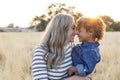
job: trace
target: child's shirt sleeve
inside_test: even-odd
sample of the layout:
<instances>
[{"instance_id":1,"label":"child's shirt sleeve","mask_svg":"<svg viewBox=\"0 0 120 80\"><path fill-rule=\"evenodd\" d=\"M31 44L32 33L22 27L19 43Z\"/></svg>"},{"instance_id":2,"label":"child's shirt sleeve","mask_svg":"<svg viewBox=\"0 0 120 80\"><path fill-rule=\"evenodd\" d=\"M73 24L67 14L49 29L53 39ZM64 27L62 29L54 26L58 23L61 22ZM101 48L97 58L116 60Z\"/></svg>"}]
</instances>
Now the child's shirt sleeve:
<instances>
[{"instance_id":1,"label":"child's shirt sleeve","mask_svg":"<svg viewBox=\"0 0 120 80\"><path fill-rule=\"evenodd\" d=\"M86 76L87 75L93 72L94 69L97 63L100 61L101 57L98 50L89 50L91 51L87 50L89 51L84 52L83 59L85 61L85 65L83 65L84 67L84 71L86 72Z\"/></svg>"}]
</instances>

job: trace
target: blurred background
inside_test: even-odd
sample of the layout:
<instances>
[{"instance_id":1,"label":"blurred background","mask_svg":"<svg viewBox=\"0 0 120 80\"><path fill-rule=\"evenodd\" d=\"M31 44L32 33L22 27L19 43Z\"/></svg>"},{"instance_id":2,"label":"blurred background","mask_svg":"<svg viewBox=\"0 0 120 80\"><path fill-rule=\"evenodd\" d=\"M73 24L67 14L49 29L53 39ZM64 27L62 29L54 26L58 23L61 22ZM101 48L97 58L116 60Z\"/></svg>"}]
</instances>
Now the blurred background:
<instances>
[{"instance_id":1,"label":"blurred background","mask_svg":"<svg viewBox=\"0 0 120 80\"><path fill-rule=\"evenodd\" d=\"M120 46L119 48L120 42L120 15L119 8L120 6L118 0L1 0L0 3L0 80L32 80L31 66L33 51L36 46L39 45L44 35L44 29L45 31L47 25L53 16L54 16L59 13L64 13L71 14L74 18L76 21L79 17L84 16L95 17L99 17L105 22L106 26L106 32L104 38L100 42L100 49L102 57L102 58L101 62L97 65L96 69L96 73L93 76L93 80L120 80L120 75L119 77L120 71ZM76 43L77 42L77 38L75 38Z\"/></svg>"},{"instance_id":2,"label":"blurred background","mask_svg":"<svg viewBox=\"0 0 120 80\"><path fill-rule=\"evenodd\" d=\"M51 1L47 0L42 1L38 0L3 0L5 1L0 1L0 11L1 9L0 16L0 32L31 32L40 31L44 31L48 22L50 21L53 16L59 13L66 13L70 14L74 16L75 20L80 17L83 16L95 17L99 17L103 19L107 26L107 31L120 31L120 15L119 8L120 6L118 0L81 0L49 0Z\"/></svg>"}]
</instances>

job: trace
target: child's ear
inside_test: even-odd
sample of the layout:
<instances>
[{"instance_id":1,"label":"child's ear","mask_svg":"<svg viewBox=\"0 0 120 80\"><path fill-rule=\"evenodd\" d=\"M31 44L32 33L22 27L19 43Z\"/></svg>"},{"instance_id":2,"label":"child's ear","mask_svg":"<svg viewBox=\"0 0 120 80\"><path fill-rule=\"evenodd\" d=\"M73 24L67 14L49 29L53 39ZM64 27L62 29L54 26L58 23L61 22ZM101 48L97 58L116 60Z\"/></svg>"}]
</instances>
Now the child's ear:
<instances>
[{"instance_id":1,"label":"child's ear","mask_svg":"<svg viewBox=\"0 0 120 80\"><path fill-rule=\"evenodd\" d=\"M88 33L91 35L89 36L93 36L93 32Z\"/></svg>"},{"instance_id":2,"label":"child's ear","mask_svg":"<svg viewBox=\"0 0 120 80\"><path fill-rule=\"evenodd\" d=\"M94 33L92 30L90 33L89 31L89 36L93 37L93 33Z\"/></svg>"}]
</instances>

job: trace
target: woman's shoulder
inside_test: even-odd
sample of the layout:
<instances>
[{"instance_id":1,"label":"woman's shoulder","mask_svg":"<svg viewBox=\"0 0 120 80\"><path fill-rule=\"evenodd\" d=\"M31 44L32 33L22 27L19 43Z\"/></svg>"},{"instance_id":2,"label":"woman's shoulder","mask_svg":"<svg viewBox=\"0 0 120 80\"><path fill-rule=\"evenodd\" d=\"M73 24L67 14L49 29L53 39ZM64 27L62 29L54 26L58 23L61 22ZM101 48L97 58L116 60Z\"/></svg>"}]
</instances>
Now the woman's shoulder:
<instances>
[{"instance_id":1,"label":"woman's shoulder","mask_svg":"<svg viewBox=\"0 0 120 80\"><path fill-rule=\"evenodd\" d=\"M42 44L38 44L40 45L36 45L34 49L35 50L46 50L48 48Z\"/></svg>"},{"instance_id":2,"label":"woman's shoulder","mask_svg":"<svg viewBox=\"0 0 120 80\"><path fill-rule=\"evenodd\" d=\"M47 49L44 45L41 44L37 45L34 49L34 53L37 54L41 54L46 53Z\"/></svg>"},{"instance_id":3,"label":"woman's shoulder","mask_svg":"<svg viewBox=\"0 0 120 80\"><path fill-rule=\"evenodd\" d=\"M40 45L36 45L34 49L34 51L38 51L42 49L42 46L39 44Z\"/></svg>"}]
</instances>

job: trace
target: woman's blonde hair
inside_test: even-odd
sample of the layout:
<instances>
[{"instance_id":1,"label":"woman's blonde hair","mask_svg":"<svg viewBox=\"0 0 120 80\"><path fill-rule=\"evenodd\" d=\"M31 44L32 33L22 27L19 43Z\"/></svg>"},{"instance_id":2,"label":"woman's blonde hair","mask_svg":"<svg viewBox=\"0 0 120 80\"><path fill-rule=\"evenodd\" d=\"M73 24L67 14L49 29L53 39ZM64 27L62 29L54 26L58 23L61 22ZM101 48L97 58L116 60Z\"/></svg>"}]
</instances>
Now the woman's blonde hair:
<instances>
[{"instance_id":1,"label":"woman's blonde hair","mask_svg":"<svg viewBox=\"0 0 120 80\"><path fill-rule=\"evenodd\" d=\"M47 64L48 68L55 68L60 65L64 58L65 54L64 47L66 43L67 45L68 39L68 37L67 32L69 28L73 23L74 22L73 17L67 14L60 14L62 13L58 14L55 16L53 18L49 23L47 27L46 32L42 41L42 45L43 43L44 47L47 47L47 50L49 54L47 56Z\"/></svg>"},{"instance_id":2,"label":"woman's blonde hair","mask_svg":"<svg viewBox=\"0 0 120 80\"><path fill-rule=\"evenodd\" d=\"M92 33L92 37L96 40L94 41L98 41L102 39L105 31L105 24L102 19L101 19L98 17L94 18L86 17L82 17L78 20L77 21L77 31L78 29L78 32L81 27L85 28L87 32L91 32Z\"/></svg>"}]
</instances>

